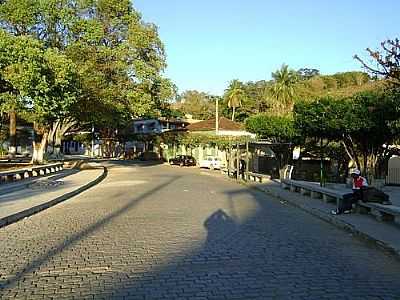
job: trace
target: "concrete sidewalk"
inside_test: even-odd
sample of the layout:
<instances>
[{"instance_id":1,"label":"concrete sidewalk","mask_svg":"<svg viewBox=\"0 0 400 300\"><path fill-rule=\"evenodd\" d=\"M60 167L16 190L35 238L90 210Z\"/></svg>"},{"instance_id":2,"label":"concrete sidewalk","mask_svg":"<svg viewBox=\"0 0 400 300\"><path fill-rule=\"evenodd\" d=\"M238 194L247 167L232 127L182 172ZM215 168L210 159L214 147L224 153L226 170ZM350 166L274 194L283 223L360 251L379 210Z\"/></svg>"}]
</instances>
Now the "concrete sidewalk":
<instances>
[{"instance_id":1,"label":"concrete sidewalk","mask_svg":"<svg viewBox=\"0 0 400 300\"><path fill-rule=\"evenodd\" d=\"M282 189L279 181L272 181L272 180L265 183L252 183L248 182L247 185L250 186L274 196L284 202L286 202L303 210L319 218L335 225L349 231L354 234L362 237L373 242L387 250L400 256L400 228L399 224L379 222L369 215L354 214L336 215L332 215L331 212L335 208L334 204L326 203L317 199L313 199L309 197Z\"/></svg>"},{"instance_id":2,"label":"concrete sidewalk","mask_svg":"<svg viewBox=\"0 0 400 300\"><path fill-rule=\"evenodd\" d=\"M68 199L80 193L98 183L106 176L107 170L101 166L97 168L79 171L70 170L53 176L43 177L28 183L21 183L17 191L15 187L11 190L6 187L2 187L3 191L0 190L0 227L2 227L34 214Z\"/></svg>"}]
</instances>

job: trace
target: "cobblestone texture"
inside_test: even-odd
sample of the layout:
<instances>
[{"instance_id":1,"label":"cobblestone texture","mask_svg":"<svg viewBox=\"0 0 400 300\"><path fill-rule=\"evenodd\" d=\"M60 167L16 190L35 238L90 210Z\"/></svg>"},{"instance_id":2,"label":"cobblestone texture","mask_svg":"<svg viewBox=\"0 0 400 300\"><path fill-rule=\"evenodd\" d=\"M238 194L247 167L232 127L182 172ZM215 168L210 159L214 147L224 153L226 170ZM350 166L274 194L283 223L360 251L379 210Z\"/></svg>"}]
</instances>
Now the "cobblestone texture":
<instances>
[{"instance_id":1,"label":"cobblestone texture","mask_svg":"<svg viewBox=\"0 0 400 300\"><path fill-rule=\"evenodd\" d=\"M0 298L7 299L304 299L400 299L400 262L394 257L383 253L376 248L301 211L272 199L261 193L225 180L203 175L197 169L184 169L165 166L132 166L115 164L110 167L107 179L95 187L79 196L15 224L0 229Z\"/></svg>"}]
</instances>

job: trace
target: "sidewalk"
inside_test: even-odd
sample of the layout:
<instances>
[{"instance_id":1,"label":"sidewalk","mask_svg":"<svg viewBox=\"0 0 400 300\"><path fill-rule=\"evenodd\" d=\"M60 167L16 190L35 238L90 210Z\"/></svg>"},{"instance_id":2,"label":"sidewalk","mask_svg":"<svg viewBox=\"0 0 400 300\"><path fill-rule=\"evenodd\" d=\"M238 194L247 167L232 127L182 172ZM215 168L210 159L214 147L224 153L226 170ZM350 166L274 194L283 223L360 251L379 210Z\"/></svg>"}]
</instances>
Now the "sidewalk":
<instances>
[{"instance_id":1,"label":"sidewalk","mask_svg":"<svg viewBox=\"0 0 400 300\"><path fill-rule=\"evenodd\" d=\"M334 204L326 203L317 199L313 199L309 197L282 189L279 182L271 180L265 183L258 183L248 182L247 185L272 195L284 202L286 202L303 210L319 218L351 232L352 233L373 242L387 250L400 256L400 228L399 224L379 222L369 215L354 214L338 215L332 215L331 210L335 208ZM394 201L394 197L400 193L396 188L389 188L384 191L391 192L391 201L397 205L398 200Z\"/></svg>"},{"instance_id":2,"label":"sidewalk","mask_svg":"<svg viewBox=\"0 0 400 300\"><path fill-rule=\"evenodd\" d=\"M57 204L70 198L80 193L101 181L106 175L106 169L100 167L98 168L79 171L67 170L53 176L44 177L33 180L28 183L22 182L12 187L6 185L0 188L0 227L2 227Z\"/></svg>"}]
</instances>

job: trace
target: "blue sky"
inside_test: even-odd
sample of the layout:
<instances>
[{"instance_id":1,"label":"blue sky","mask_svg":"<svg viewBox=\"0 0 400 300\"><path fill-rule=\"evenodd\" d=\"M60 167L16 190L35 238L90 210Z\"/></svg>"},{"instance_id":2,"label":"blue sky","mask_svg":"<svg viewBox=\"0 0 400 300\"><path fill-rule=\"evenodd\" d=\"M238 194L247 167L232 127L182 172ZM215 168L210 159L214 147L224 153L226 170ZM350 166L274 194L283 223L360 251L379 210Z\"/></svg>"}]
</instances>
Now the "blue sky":
<instances>
[{"instance_id":1,"label":"blue sky","mask_svg":"<svg viewBox=\"0 0 400 300\"><path fill-rule=\"evenodd\" d=\"M397 14L400 10L400 0L231 0L134 0L132 5L142 13L144 21L155 23L159 28L160 36L166 47L168 67L165 74L178 86L180 92L191 89L218 94L222 94L229 81L236 78L245 81L253 81L271 78L271 73L285 63L295 70L303 67L318 68L322 74L330 74L352 70L361 70L360 65L352 58L355 53L366 56L365 47L378 48L381 41L388 38L400 37L400 28Z\"/></svg>"}]
</instances>

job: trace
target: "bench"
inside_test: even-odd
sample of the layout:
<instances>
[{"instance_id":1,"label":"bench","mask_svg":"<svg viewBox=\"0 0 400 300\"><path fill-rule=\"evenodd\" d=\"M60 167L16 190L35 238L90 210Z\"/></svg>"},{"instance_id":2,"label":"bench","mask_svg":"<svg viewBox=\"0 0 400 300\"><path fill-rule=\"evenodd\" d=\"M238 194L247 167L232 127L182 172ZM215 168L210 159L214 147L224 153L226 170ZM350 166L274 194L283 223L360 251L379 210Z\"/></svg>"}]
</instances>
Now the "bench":
<instances>
[{"instance_id":1,"label":"bench","mask_svg":"<svg viewBox=\"0 0 400 300\"><path fill-rule=\"evenodd\" d=\"M302 195L309 195L311 198L320 199L327 203L333 202L337 204L338 201L344 198L347 195L352 193L345 191L340 191L328 188L322 187L316 184L301 181L297 181L289 179L282 179L281 182L282 188L287 189L293 192L298 192Z\"/></svg>"},{"instance_id":2,"label":"bench","mask_svg":"<svg viewBox=\"0 0 400 300\"><path fill-rule=\"evenodd\" d=\"M34 176L50 174L50 173L54 173L63 169L63 163L56 163L47 165L39 166L35 166L31 168L32 175Z\"/></svg>"},{"instance_id":3,"label":"bench","mask_svg":"<svg viewBox=\"0 0 400 300\"><path fill-rule=\"evenodd\" d=\"M261 173L246 172L246 179L255 181L259 181L261 183L263 182L271 179L271 177L270 175L260 174Z\"/></svg>"},{"instance_id":4,"label":"bench","mask_svg":"<svg viewBox=\"0 0 400 300\"><path fill-rule=\"evenodd\" d=\"M357 205L357 212L362 213L369 213L373 215L378 221L384 221L393 222L397 219L396 218L400 217L400 208L399 206L391 205L385 205L377 203L369 202L363 202L359 201Z\"/></svg>"},{"instance_id":5,"label":"bench","mask_svg":"<svg viewBox=\"0 0 400 300\"><path fill-rule=\"evenodd\" d=\"M282 179L281 182L283 189L289 189L293 192L299 192L303 195L308 195L312 198L322 198L326 203L331 202L337 202L347 196L353 192L341 191L335 190L319 186L315 184L305 182L286 179ZM377 220L382 221L386 221L391 222L396 221L396 218L400 220L400 207L393 205L385 205L377 203L369 202L365 202L359 201L356 206L356 212L361 213L369 213L373 215Z\"/></svg>"},{"instance_id":6,"label":"bench","mask_svg":"<svg viewBox=\"0 0 400 300\"><path fill-rule=\"evenodd\" d=\"M63 169L63 163L52 163L54 164L50 164L41 166L34 166L30 168L26 168L15 170L10 171L0 172L0 182L10 182L27 178L54 173Z\"/></svg>"},{"instance_id":7,"label":"bench","mask_svg":"<svg viewBox=\"0 0 400 300\"><path fill-rule=\"evenodd\" d=\"M12 181L24 179L27 173L29 178L29 169L19 169L17 170L1 172L0 173L0 180L6 182L10 182Z\"/></svg>"}]
</instances>

